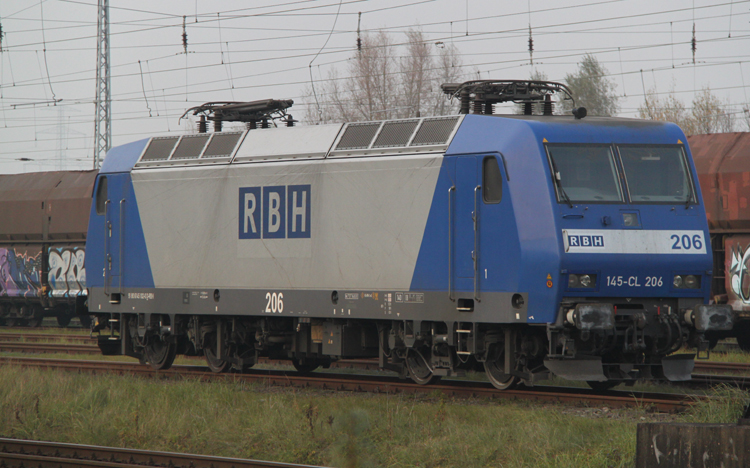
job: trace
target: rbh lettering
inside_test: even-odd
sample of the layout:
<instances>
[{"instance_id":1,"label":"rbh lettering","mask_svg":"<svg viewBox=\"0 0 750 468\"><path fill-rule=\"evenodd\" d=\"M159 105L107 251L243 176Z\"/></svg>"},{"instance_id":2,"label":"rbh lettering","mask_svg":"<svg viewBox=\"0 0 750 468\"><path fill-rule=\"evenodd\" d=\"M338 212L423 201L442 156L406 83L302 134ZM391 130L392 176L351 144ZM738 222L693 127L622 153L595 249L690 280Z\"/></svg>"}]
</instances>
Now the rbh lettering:
<instances>
[{"instance_id":1,"label":"rbh lettering","mask_svg":"<svg viewBox=\"0 0 750 468\"><path fill-rule=\"evenodd\" d=\"M243 187L239 188L239 239L246 239L303 238L310 238L311 216L311 185L291 185L289 186Z\"/></svg>"},{"instance_id":2,"label":"rbh lettering","mask_svg":"<svg viewBox=\"0 0 750 468\"><path fill-rule=\"evenodd\" d=\"M585 235L568 235L568 245L571 247L604 247L604 240L603 236L593 235L589 236Z\"/></svg>"}]
</instances>

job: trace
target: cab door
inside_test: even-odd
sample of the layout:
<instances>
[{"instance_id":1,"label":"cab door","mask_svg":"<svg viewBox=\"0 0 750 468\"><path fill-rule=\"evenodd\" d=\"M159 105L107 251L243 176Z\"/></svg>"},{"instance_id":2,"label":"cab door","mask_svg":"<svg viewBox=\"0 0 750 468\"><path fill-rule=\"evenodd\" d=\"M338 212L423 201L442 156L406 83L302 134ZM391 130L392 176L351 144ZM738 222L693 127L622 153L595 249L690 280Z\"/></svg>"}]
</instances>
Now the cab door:
<instances>
[{"instance_id":1,"label":"cab door","mask_svg":"<svg viewBox=\"0 0 750 468\"><path fill-rule=\"evenodd\" d=\"M105 265L104 269L105 287L105 293L110 295L110 301L114 300L112 294L120 295L122 287L122 274L124 254L124 226L126 202L124 190L126 175L122 174L107 175L107 198L104 204L105 218L104 232L105 248Z\"/></svg>"},{"instance_id":2,"label":"cab door","mask_svg":"<svg viewBox=\"0 0 750 468\"><path fill-rule=\"evenodd\" d=\"M498 260L501 248L497 242L490 244L492 239L498 240L496 231L494 237L490 231L497 230L503 222L502 217L507 208L501 205L504 168L500 155L457 156L453 169L454 193L451 203L451 297L456 291L456 297L464 304L472 304L474 300L480 300L483 279L488 275L482 273L483 245L488 248L487 254ZM472 302L461 301L462 297Z\"/></svg>"},{"instance_id":3,"label":"cab door","mask_svg":"<svg viewBox=\"0 0 750 468\"><path fill-rule=\"evenodd\" d=\"M478 178L477 158L472 156L457 157L455 169L455 214L453 218L455 238L453 260L455 267L455 276L456 280L463 278L474 278L476 269L475 254L476 241L475 218L475 210L477 206Z\"/></svg>"}]
</instances>

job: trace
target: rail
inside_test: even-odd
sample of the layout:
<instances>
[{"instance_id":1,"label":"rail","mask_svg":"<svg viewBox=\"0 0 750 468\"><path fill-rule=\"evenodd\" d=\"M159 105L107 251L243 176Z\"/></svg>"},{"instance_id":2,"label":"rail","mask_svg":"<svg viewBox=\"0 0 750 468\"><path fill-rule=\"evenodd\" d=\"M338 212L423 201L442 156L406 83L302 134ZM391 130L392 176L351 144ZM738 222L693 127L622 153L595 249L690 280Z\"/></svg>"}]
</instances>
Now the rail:
<instances>
[{"instance_id":1,"label":"rail","mask_svg":"<svg viewBox=\"0 0 750 468\"><path fill-rule=\"evenodd\" d=\"M307 465L212 456L120 448L4 438L0 438L0 465L8 467L58 467L62 468L87 466L98 467L104 466L121 468L132 467L157 466L181 468L322 468Z\"/></svg>"}]
</instances>

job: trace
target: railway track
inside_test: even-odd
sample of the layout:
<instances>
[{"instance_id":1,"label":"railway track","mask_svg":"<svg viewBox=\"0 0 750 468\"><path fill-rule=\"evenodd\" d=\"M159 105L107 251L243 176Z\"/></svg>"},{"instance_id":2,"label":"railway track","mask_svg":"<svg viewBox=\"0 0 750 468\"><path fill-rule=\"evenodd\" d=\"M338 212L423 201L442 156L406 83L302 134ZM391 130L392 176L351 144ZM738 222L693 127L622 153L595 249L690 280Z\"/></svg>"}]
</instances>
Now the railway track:
<instances>
[{"instance_id":1,"label":"railway track","mask_svg":"<svg viewBox=\"0 0 750 468\"><path fill-rule=\"evenodd\" d=\"M519 401L552 402L583 406L632 407L648 407L656 411L667 412L680 412L695 402L708 397L686 395L620 391L598 392L580 388L542 386L501 391L484 382L444 380L437 384L423 386L396 377L321 373L304 374L273 370L251 370L244 373L215 374L202 366L177 365L165 371L156 371L137 363L59 359L0 357L0 365L18 365L22 367L96 373L104 372L145 377L190 378L207 381L224 380L254 382L262 385L303 388L313 388L329 391L361 392L395 394L428 394L439 392L452 397L514 400Z\"/></svg>"},{"instance_id":2,"label":"railway track","mask_svg":"<svg viewBox=\"0 0 750 468\"><path fill-rule=\"evenodd\" d=\"M122 468L152 466L183 468L317 468L310 465L304 465L232 458L119 448L14 439L0 438L0 466L11 468L31 467L48 468L87 467L113 467Z\"/></svg>"},{"instance_id":3,"label":"railway track","mask_svg":"<svg viewBox=\"0 0 750 468\"><path fill-rule=\"evenodd\" d=\"M95 345L97 341L96 337L92 337L88 333L84 334L49 334L17 333L0 333L0 343L13 342L21 342L32 343L51 341L50 340L67 342L88 343Z\"/></svg>"},{"instance_id":4,"label":"railway track","mask_svg":"<svg viewBox=\"0 0 750 468\"><path fill-rule=\"evenodd\" d=\"M99 355L100 351L96 344L96 338L92 338L87 335L58 335L36 334L0 334L0 352L16 352L45 354L50 353L79 354ZM750 364L738 363L696 361L694 371L705 373L737 373L746 372L750 374ZM351 359L334 362L331 367L348 369L378 370L377 360L367 359ZM74 342L83 344L55 343L43 343L39 341L54 340L53 339ZM271 361L265 360L265 362L284 363L284 361Z\"/></svg>"},{"instance_id":5,"label":"railway track","mask_svg":"<svg viewBox=\"0 0 750 468\"><path fill-rule=\"evenodd\" d=\"M45 354L49 353L64 354L99 355L100 351L96 344L96 339L87 335L51 334L0 334L0 352L11 352ZM722 373L736 374L742 372L750 374L750 364L696 361L695 372L691 381L681 383L678 385L694 388L706 388L721 385L725 385L742 389L750 389L750 377L734 375L716 375ZM369 359L339 361L332 363L331 367L337 369L378 370L377 361ZM53 340L59 339L83 344L59 343L41 343L37 341ZM281 365L289 364L285 361L262 359L261 363Z\"/></svg>"}]
</instances>

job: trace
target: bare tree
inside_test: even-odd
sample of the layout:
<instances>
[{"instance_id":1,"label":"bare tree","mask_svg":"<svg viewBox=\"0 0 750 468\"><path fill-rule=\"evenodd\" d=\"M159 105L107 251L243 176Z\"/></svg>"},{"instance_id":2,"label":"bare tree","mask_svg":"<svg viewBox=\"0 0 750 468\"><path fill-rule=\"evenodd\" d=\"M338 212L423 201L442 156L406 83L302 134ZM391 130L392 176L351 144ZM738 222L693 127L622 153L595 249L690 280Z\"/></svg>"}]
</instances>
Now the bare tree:
<instances>
[{"instance_id":1,"label":"bare tree","mask_svg":"<svg viewBox=\"0 0 750 468\"><path fill-rule=\"evenodd\" d=\"M696 125L697 133L723 133L732 132L734 128L734 122L733 115L727 111L730 105L729 101L723 101L713 94L708 86L695 95L692 112Z\"/></svg>"},{"instance_id":2,"label":"bare tree","mask_svg":"<svg viewBox=\"0 0 750 468\"><path fill-rule=\"evenodd\" d=\"M608 72L592 54L586 54L579 65L578 71L572 74L567 74L564 81L572 91L576 106L582 106L586 108L589 115L600 116L615 116L619 111L619 97L615 92L616 84L607 78ZM571 111L574 104L570 101L562 101L562 107L565 112Z\"/></svg>"},{"instance_id":3,"label":"bare tree","mask_svg":"<svg viewBox=\"0 0 750 468\"><path fill-rule=\"evenodd\" d=\"M422 31L413 29L406 32L406 42L400 47L394 44L390 36L383 31L363 37L363 47L350 59L346 77L341 77L335 68L330 71L326 81L315 92L311 87L306 93L307 101L316 103L307 107L306 121L313 123L394 119L441 114L453 110L452 105L441 93L440 83L460 80L462 64L456 48L442 43L435 49L427 42ZM396 53L403 50L404 56L398 57Z\"/></svg>"},{"instance_id":4,"label":"bare tree","mask_svg":"<svg viewBox=\"0 0 750 468\"><path fill-rule=\"evenodd\" d=\"M681 127L684 132L689 135L696 133L695 126L695 122L692 115L681 100L676 97L673 90L662 99L657 93L655 88L651 88L646 94L644 104L638 107L638 116L643 119L671 122L676 124Z\"/></svg>"},{"instance_id":5,"label":"bare tree","mask_svg":"<svg viewBox=\"0 0 750 468\"><path fill-rule=\"evenodd\" d=\"M432 57L421 31L411 29L406 33L408 42L406 48L406 54L401 60L400 74L403 107L399 108L399 117L420 116L427 101L427 93L432 73Z\"/></svg>"},{"instance_id":6,"label":"bare tree","mask_svg":"<svg viewBox=\"0 0 750 468\"><path fill-rule=\"evenodd\" d=\"M677 124L687 135L732 132L734 128L734 119L732 113L728 109L730 105L728 101L723 101L713 94L708 86L694 96L690 112L686 107L683 102L676 97L673 90L663 98L660 98L654 89L649 90L645 97L645 102L638 108L638 114L640 118L670 122Z\"/></svg>"},{"instance_id":7,"label":"bare tree","mask_svg":"<svg viewBox=\"0 0 750 468\"><path fill-rule=\"evenodd\" d=\"M430 85L428 98L431 106L429 115L443 115L456 113L458 108L458 102L455 100L449 100L442 92L440 85L444 83L452 83L462 81L465 75L463 68L463 64L458 50L453 44L437 43L438 53L436 58L432 66L433 72L433 76Z\"/></svg>"}]
</instances>

